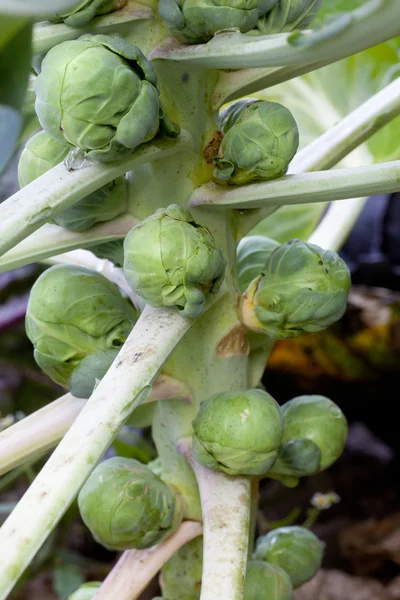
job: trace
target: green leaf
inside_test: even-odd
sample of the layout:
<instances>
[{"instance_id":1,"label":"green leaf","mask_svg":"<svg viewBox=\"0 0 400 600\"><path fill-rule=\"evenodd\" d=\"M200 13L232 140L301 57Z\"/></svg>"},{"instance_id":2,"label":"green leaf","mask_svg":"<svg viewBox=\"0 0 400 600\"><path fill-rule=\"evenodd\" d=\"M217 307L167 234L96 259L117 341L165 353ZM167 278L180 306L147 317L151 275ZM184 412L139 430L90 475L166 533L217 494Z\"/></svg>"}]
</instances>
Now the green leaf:
<instances>
[{"instance_id":1,"label":"green leaf","mask_svg":"<svg viewBox=\"0 0 400 600\"><path fill-rule=\"evenodd\" d=\"M60 600L66 600L80 585L84 583L85 579L81 570L79 567L72 565L64 565L54 569L53 578L53 588Z\"/></svg>"},{"instance_id":2,"label":"green leaf","mask_svg":"<svg viewBox=\"0 0 400 600\"><path fill-rule=\"evenodd\" d=\"M281 243L287 242L291 239L295 238L307 240L317 225L324 209L324 204L308 204L288 206L283 206L271 215L261 221L248 235L259 235L271 238Z\"/></svg>"},{"instance_id":3,"label":"green leaf","mask_svg":"<svg viewBox=\"0 0 400 600\"><path fill-rule=\"evenodd\" d=\"M31 57L31 42L32 28L30 24L23 19L2 15L0 21L0 79L1 83L0 96L0 137L2 142L0 149L0 172L2 171L12 154L23 124L21 109L24 101L30 69Z\"/></svg>"}]
</instances>

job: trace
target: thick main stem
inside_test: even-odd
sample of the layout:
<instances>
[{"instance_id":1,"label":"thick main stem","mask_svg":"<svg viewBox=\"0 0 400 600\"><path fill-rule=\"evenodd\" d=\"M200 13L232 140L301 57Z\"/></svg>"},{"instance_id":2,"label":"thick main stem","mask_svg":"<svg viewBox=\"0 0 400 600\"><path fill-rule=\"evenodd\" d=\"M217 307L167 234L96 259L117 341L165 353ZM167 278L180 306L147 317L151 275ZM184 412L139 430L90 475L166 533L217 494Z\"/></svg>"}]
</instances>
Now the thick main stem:
<instances>
[{"instance_id":1,"label":"thick main stem","mask_svg":"<svg viewBox=\"0 0 400 600\"><path fill-rule=\"evenodd\" d=\"M10 516L0 530L0 599L4 600L18 579L51 531L60 519L95 466L111 443L118 430L130 414L148 395L152 382L175 346L192 325L192 321L183 317L174 309L155 309L146 307L111 367L99 384L69 431Z\"/></svg>"},{"instance_id":2,"label":"thick main stem","mask_svg":"<svg viewBox=\"0 0 400 600\"><path fill-rule=\"evenodd\" d=\"M195 473L199 488L202 508L204 535L203 552L203 567L201 593L200 600L242 600L248 553L250 520L251 480L247 477L232 477L218 471L213 471L204 467L195 461L192 455L190 440L184 440L180 445L180 451L187 457Z\"/></svg>"},{"instance_id":3,"label":"thick main stem","mask_svg":"<svg viewBox=\"0 0 400 600\"><path fill-rule=\"evenodd\" d=\"M144 550L129 550L123 553L121 557L92 600L108 600L113 597L122 600L136 600L149 584L151 580L169 559L185 544L202 534L202 526L200 522L192 521L184 521L173 535L157 546Z\"/></svg>"}]
</instances>

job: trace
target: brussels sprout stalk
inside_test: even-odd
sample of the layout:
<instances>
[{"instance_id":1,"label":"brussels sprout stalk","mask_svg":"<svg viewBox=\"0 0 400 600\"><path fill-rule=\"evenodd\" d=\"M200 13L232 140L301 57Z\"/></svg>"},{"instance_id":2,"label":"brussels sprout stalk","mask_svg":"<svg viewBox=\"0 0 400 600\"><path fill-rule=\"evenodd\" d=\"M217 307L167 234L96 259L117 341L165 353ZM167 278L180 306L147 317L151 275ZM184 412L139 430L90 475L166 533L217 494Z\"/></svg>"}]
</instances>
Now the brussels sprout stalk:
<instances>
[{"instance_id":1,"label":"brussels sprout stalk","mask_svg":"<svg viewBox=\"0 0 400 600\"><path fill-rule=\"evenodd\" d=\"M96 464L110 444L117 431L129 415L149 394L153 380L175 346L194 321L183 317L173 309L154 309L146 307L109 370L94 391L90 399L66 435L18 505L1 528L0 537L0 549L2 577L0 583L0 597L4 598L61 517Z\"/></svg>"},{"instance_id":2,"label":"brussels sprout stalk","mask_svg":"<svg viewBox=\"0 0 400 600\"><path fill-rule=\"evenodd\" d=\"M192 454L191 440L184 439L179 444L179 450L189 461L195 473L199 488L202 507L204 534L203 557L203 570L200 600L214 600L219 597L228 600L243 600L244 580L246 568L249 538L250 516L251 482L250 478L241 476L231 477L219 471L213 471L204 467L195 461Z\"/></svg>"},{"instance_id":3,"label":"brussels sprout stalk","mask_svg":"<svg viewBox=\"0 0 400 600\"><path fill-rule=\"evenodd\" d=\"M88 400L75 397L68 393L23 419L0 433L0 476L23 463L36 457L55 447L68 431ZM149 396L144 400L143 404L164 400L169 398L180 399L184 401L190 401L190 390L181 382L167 375L160 374L153 384Z\"/></svg>"},{"instance_id":4,"label":"brussels sprout stalk","mask_svg":"<svg viewBox=\"0 0 400 600\"><path fill-rule=\"evenodd\" d=\"M140 550L129 550L125 551L109 574L96 594L96 600L107 600L111 597L116 597L120 600L136 600L145 589L156 574L175 552L188 542L202 534L202 526L200 522L192 521L184 521L174 534L159 544L148 549Z\"/></svg>"}]
</instances>

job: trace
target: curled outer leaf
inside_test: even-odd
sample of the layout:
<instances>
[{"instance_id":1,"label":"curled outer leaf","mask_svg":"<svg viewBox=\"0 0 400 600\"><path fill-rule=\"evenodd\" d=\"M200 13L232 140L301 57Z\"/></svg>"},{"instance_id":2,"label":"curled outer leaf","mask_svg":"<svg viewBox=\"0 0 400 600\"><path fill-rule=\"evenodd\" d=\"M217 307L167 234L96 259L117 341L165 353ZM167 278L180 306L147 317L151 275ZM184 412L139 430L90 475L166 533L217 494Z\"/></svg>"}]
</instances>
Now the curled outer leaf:
<instances>
[{"instance_id":1,"label":"curled outer leaf","mask_svg":"<svg viewBox=\"0 0 400 600\"><path fill-rule=\"evenodd\" d=\"M125 177L119 177L84 198L54 217L53 221L58 225L72 231L84 231L99 222L108 221L125 212L127 208L128 198L127 181ZM53 138L46 131L41 131L29 139L20 157L18 168L18 175L20 186L24 187L58 164L65 159L70 150L69 146Z\"/></svg>"},{"instance_id":2,"label":"curled outer leaf","mask_svg":"<svg viewBox=\"0 0 400 600\"><path fill-rule=\"evenodd\" d=\"M316 574L322 563L324 548L324 544L319 540L317 536L307 529L299 526L292 526L278 528L271 531L267 534L257 539L254 555L254 559L277 565L283 569L289 576L294 589L299 587L311 579Z\"/></svg>"},{"instance_id":3,"label":"curled outer leaf","mask_svg":"<svg viewBox=\"0 0 400 600\"><path fill-rule=\"evenodd\" d=\"M292 600L292 587L290 579L287 573L276 564L271 564L258 560L250 560L247 565L244 587L244 591L243 600L259 600L263 599L274 600Z\"/></svg>"},{"instance_id":4,"label":"curled outer leaf","mask_svg":"<svg viewBox=\"0 0 400 600\"><path fill-rule=\"evenodd\" d=\"M95 16L109 13L121 9L127 4L128 0L80 0L77 4L66 11L57 12L51 20L54 22L64 21L65 24L71 27L81 27L88 24Z\"/></svg>"},{"instance_id":5,"label":"curled outer leaf","mask_svg":"<svg viewBox=\"0 0 400 600\"><path fill-rule=\"evenodd\" d=\"M103 461L98 465L83 487L78 497L79 509L83 520L95 539L105 547L114 550L139 549L148 548L160 542L166 537L172 534L179 525L182 518L180 507L172 490L147 467L134 459L116 457Z\"/></svg>"},{"instance_id":6,"label":"curled outer leaf","mask_svg":"<svg viewBox=\"0 0 400 600\"><path fill-rule=\"evenodd\" d=\"M176 205L172 205L165 209L159 209L156 213L134 227L125 238L124 247L124 273L131 288L153 307L170 306L177 306L185 316L196 318L204 310L207 293L217 293L223 280L226 264L222 254L210 232L205 228L195 223L190 213Z\"/></svg>"},{"instance_id":7,"label":"curled outer leaf","mask_svg":"<svg viewBox=\"0 0 400 600\"><path fill-rule=\"evenodd\" d=\"M92 599L101 585L101 582L89 582L80 586L73 594L68 597L68 600L92 600Z\"/></svg>"},{"instance_id":8,"label":"curled outer leaf","mask_svg":"<svg viewBox=\"0 0 400 600\"><path fill-rule=\"evenodd\" d=\"M269 257L261 274L251 282L242 298L242 314L244 322L249 328L261 333L265 333L274 339L293 338L304 332L316 332L324 329L341 318L345 312L347 299L351 284L350 272L346 264L336 253L302 241L295 239L279 246Z\"/></svg>"},{"instance_id":9,"label":"curled outer leaf","mask_svg":"<svg viewBox=\"0 0 400 600\"><path fill-rule=\"evenodd\" d=\"M273 239L262 236L245 236L239 243L237 247L236 257L237 259L236 264L238 281L241 292L244 292L252 281L261 273L269 257L272 253L280 244Z\"/></svg>"},{"instance_id":10,"label":"curled outer leaf","mask_svg":"<svg viewBox=\"0 0 400 600\"><path fill-rule=\"evenodd\" d=\"M299 135L296 122L290 111L279 103L264 101L257 101L240 105L240 109L236 113L233 106L231 114L227 116L227 126L231 125L226 131L221 143L218 155L215 159L214 177L217 182L222 183L243 185L252 181L273 179L286 173L290 162L296 153L299 142Z\"/></svg>"},{"instance_id":11,"label":"curled outer leaf","mask_svg":"<svg viewBox=\"0 0 400 600\"><path fill-rule=\"evenodd\" d=\"M43 129L60 142L79 148L90 158L104 163L128 157L137 146L154 138L159 129L163 113L160 103L155 71L140 49L127 43L124 39L114 36L84 34L79 39L61 43L50 50L42 62L41 71L36 80L36 111ZM164 120L163 131L176 137L178 131L169 127L169 120Z\"/></svg>"},{"instance_id":12,"label":"curled outer leaf","mask_svg":"<svg viewBox=\"0 0 400 600\"><path fill-rule=\"evenodd\" d=\"M193 422L193 454L197 461L208 468L215 470L220 470L230 475L261 475L266 473L271 467L277 457L281 441L283 426L282 416L278 405L270 395L262 390L255 389L244 392L235 392L217 393L207 400L202 402L198 413Z\"/></svg>"},{"instance_id":13,"label":"curled outer leaf","mask_svg":"<svg viewBox=\"0 0 400 600\"><path fill-rule=\"evenodd\" d=\"M212 38L216 32L230 29L246 32L255 27L259 13L260 0L200 0L160 0L158 6L160 14L167 22L171 30L177 38L186 43L195 43L206 42Z\"/></svg>"},{"instance_id":14,"label":"curled outer leaf","mask_svg":"<svg viewBox=\"0 0 400 600\"><path fill-rule=\"evenodd\" d=\"M284 419L284 429L282 439L283 444L300 440L308 440L317 446L320 452L320 458L318 467L314 472L318 472L327 468L339 458L343 451L347 437L348 429L346 418L340 408L327 397L316 395L297 397L285 403L281 408ZM304 461L303 466L304 472L296 474L305 474L306 466ZM309 471L314 466L309 465Z\"/></svg>"},{"instance_id":15,"label":"curled outer leaf","mask_svg":"<svg viewBox=\"0 0 400 600\"><path fill-rule=\"evenodd\" d=\"M110 366L137 319L137 313L129 303L121 294L117 286L98 273L82 268L69 265L57 265L45 271L37 280L32 288L28 304L26 318L26 332L34 347L34 356L37 363L47 375L57 383L69 389L76 397L89 397L97 381L101 379Z\"/></svg>"},{"instance_id":16,"label":"curled outer leaf","mask_svg":"<svg viewBox=\"0 0 400 600\"><path fill-rule=\"evenodd\" d=\"M261 34L265 35L291 31L300 29L304 29L309 26L316 16L322 4L322 0L275 0L274 6L258 19L257 25L257 29Z\"/></svg>"}]
</instances>

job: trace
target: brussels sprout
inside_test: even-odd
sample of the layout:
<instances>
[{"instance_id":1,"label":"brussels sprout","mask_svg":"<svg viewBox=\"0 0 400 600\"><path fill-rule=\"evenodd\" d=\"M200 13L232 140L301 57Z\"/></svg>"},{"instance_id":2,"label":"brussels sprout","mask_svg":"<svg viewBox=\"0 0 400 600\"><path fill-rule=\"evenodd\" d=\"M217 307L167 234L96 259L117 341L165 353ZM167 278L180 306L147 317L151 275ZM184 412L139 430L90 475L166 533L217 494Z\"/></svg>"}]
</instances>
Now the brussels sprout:
<instances>
[{"instance_id":1,"label":"brussels sprout","mask_svg":"<svg viewBox=\"0 0 400 600\"><path fill-rule=\"evenodd\" d=\"M292 587L290 579L287 573L277 565L268 563L258 560L252 560L248 562L245 579L243 600L292 600Z\"/></svg>"},{"instance_id":2,"label":"brussels sprout","mask_svg":"<svg viewBox=\"0 0 400 600\"><path fill-rule=\"evenodd\" d=\"M272 253L280 244L274 240L263 236L245 236L237 246L236 261L238 282L241 292L244 292L252 281L262 272L265 264Z\"/></svg>"},{"instance_id":3,"label":"brussels sprout","mask_svg":"<svg viewBox=\"0 0 400 600\"><path fill-rule=\"evenodd\" d=\"M26 332L34 347L34 356L37 363L47 375L57 383L68 388L77 397L89 397L97 380L101 379L110 366L137 319L137 313L121 294L117 286L98 273L79 267L68 265L59 265L50 268L40 275L32 288L28 304L26 318Z\"/></svg>"},{"instance_id":4,"label":"brussels sprout","mask_svg":"<svg viewBox=\"0 0 400 600\"><path fill-rule=\"evenodd\" d=\"M203 537L197 537L188 543L175 553L171 559L165 564L161 571L160 582L164 600L199 600L201 589L202 573Z\"/></svg>"},{"instance_id":5,"label":"brussels sprout","mask_svg":"<svg viewBox=\"0 0 400 600\"><path fill-rule=\"evenodd\" d=\"M268 473L268 477L279 479L282 483L288 487L295 487L299 482L300 477L317 473L320 469L321 457L321 452L318 446L312 440L301 438L291 440L282 444L279 453L278 457L270 471Z\"/></svg>"},{"instance_id":6,"label":"brussels sprout","mask_svg":"<svg viewBox=\"0 0 400 600\"><path fill-rule=\"evenodd\" d=\"M346 264L336 253L302 241L295 239L281 245L270 255L259 277L253 280L247 289L242 300L242 314L244 322L249 328L261 333L263 332L275 339L292 338L304 332L316 332L324 329L341 318L345 311L347 299L351 284L350 272Z\"/></svg>"},{"instance_id":7,"label":"brussels sprout","mask_svg":"<svg viewBox=\"0 0 400 600\"><path fill-rule=\"evenodd\" d=\"M64 42L52 48L43 60L41 70L36 80L36 112L44 130L59 141L81 149L88 157L101 162L108 162L129 157L137 146L152 139L158 131L162 114L155 71L140 49L115 36L85 34L78 39ZM166 133L177 135L177 129L170 129L168 120L164 119L163 123Z\"/></svg>"},{"instance_id":8,"label":"brussels sprout","mask_svg":"<svg viewBox=\"0 0 400 600\"><path fill-rule=\"evenodd\" d=\"M127 181L124 177L119 177L76 203L71 207L64 210L52 219L56 224L72 231L84 231L96 223L110 220L126 211L128 202ZM56 140L42 130L28 141L21 155L18 167L18 175L20 186L24 187L55 166L65 158L69 151L69 146Z\"/></svg>"},{"instance_id":9,"label":"brussels sprout","mask_svg":"<svg viewBox=\"0 0 400 600\"><path fill-rule=\"evenodd\" d=\"M235 101L231 103L222 110L219 114L218 120L220 129L225 133L235 124L237 120L240 116L243 110L251 105L257 104L261 101L253 98L242 98L242 99Z\"/></svg>"},{"instance_id":10,"label":"brussels sprout","mask_svg":"<svg viewBox=\"0 0 400 600\"><path fill-rule=\"evenodd\" d=\"M243 392L234 392L218 393L200 404L200 408L193 423L194 432L193 437L193 454L197 461L210 469L219 470L231 475L263 475L270 469L278 454L283 430L283 419L278 405L269 394L261 390L254 389Z\"/></svg>"},{"instance_id":11,"label":"brussels sprout","mask_svg":"<svg viewBox=\"0 0 400 600\"><path fill-rule=\"evenodd\" d=\"M282 439L283 444L300 440L309 440L317 446L320 452L319 466L313 472L318 472L326 469L338 459L343 451L348 431L347 421L343 413L337 405L326 397L317 395L297 397L287 402L280 408L284 419L284 429ZM272 468L278 470L278 464ZM309 472L300 474L313 474Z\"/></svg>"},{"instance_id":12,"label":"brussels sprout","mask_svg":"<svg viewBox=\"0 0 400 600\"><path fill-rule=\"evenodd\" d=\"M294 588L299 587L312 578L321 566L324 549L324 545L310 530L297 526L291 526L278 528L257 539L254 555L255 559L278 565L288 574Z\"/></svg>"},{"instance_id":13,"label":"brussels sprout","mask_svg":"<svg viewBox=\"0 0 400 600\"><path fill-rule=\"evenodd\" d=\"M73 594L68 597L68 600L92 600L95 594L100 587L102 582L89 582L80 586Z\"/></svg>"},{"instance_id":14,"label":"brussels sprout","mask_svg":"<svg viewBox=\"0 0 400 600\"><path fill-rule=\"evenodd\" d=\"M277 0L269 11L258 19L257 26L258 31L264 35L291 31L306 28L313 20L316 16L322 4L322 0Z\"/></svg>"},{"instance_id":15,"label":"brussels sprout","mask_svg":"<svg viewBox=\"0 0 400 600\"><path fill-rule=\"evenodd\" d=\"M291 112L283 106L277 103L265 101L257 101L244 106L239 115L233 114L228 122L233 122L232 126L228 129L221 143L218 156L214 158L215 165L214 176L218 183L236 184L240 185L259 180L269 180L280 176L286 173L289 164L297 150L299 142L299 135L297 125Z\"/></svg>"},{"instance_id":16,"label":"brussels sprout","mask_svg":"<svg viewBox=\"0 0 400 600\"><path fill-rule=\"evenodd\" d=\"M167 22L171 30L177 38L186 43L190 44L209 41L218 31L235 29L245 33L255 27L259 13L260 0L201 0L160 0L158 6L160 14Z\"/></svg>"},{"instance_id":17,"label":"brussels sprout","mask_svg":"<svg viewBox=\"0 0 400 600\"><path fill-rule=\"evenodd\" d=\"M118 239L98 244L89 248L89 250L98 257L102 259L107 259L114 263L114 265L118 267L122 267L124 258L124 253L123 249L124 243L124 239Z\"/></svg>"},{"instance_id":18,"label":"brussels sprout","mask_svg":"<svg viewBox=\"0 0 400 600\"><path fill-rule=\"evenodd\" d=\"M99 464L93 472L79 493L78 502L81 517L97 542L112 550L140 549L147 548L159 543L179 526L182 517L179 505L172 490L147 467L136 460L120 457L113 457Z\"/></svg>"},{"instance_id":19,"label":"brussels sprout","mask_svg":"<svg viewBox=\"0 0 400 600\"><path fill-rule=\"evenodd\" d=\"M206 228L195 223L188 211L174 204L164 209L159 209L156 213L134 227L125 238L124 247L124 272L130 287L150 305L155 307L168 306L177 306L185 316L196 318L204 310L206 295L210 293L217 293L223 280L226 263L211 234Z\"/></svg>"},{"instance_id":20,"label":"brussels sprout","mask_svg":"<svg viewBox=\"0 0 400 600\"><path fill-rule=\"evenodd\" d=\"M51 19L54 22L64 21L64 23L71 27L80 27L88 24L95 16L109 13L121 9L127 4L128 0L80 0L74 7L69 9L68 12L60 13L55 15L55 18Z\"/></svg>"}]
</instances>

